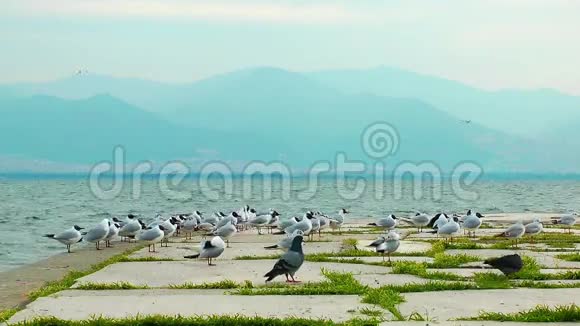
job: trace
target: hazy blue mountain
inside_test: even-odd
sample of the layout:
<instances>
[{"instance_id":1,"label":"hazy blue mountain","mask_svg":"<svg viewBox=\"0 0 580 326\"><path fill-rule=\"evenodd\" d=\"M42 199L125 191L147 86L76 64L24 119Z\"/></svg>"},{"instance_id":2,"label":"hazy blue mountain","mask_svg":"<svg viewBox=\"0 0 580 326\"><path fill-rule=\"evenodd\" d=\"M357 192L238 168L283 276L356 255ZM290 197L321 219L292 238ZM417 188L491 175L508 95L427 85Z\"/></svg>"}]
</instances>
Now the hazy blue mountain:
<instances>
[{"instance_id":1,"label":"hazy blue mountain","mask_svg":"<svg viewBox=\"0 0 580 326\"><path fill-rule=\"evenodd\" d=\"M99 95L81 100L66 100L45 96L37 96L21 98L11 97L0 97L0 139L0 154L17 156L32 159L43 159L60 162L93 164L103 160L110 160L114 146L121 145L127 150L127 162L135 162L143 160L166 161L177 159L190 159L209 158L203 153L216 153L216 158L231 160L242 159L261 158L260 154L275 146L266 139L260 139L247 132L242 138L234 133L212 131L205 128L196 129L177 126L166 121L154 114L146 112L108 95ZM256 144L260 149L249 147Z\"/></svg>"},{"instance_id":2,"label":"hazy blue mountain","mask_svg":"<svg viewBox=\"0 0 580 326\"><path fill-rule=\"evenodd\" d=\"M342 70L313 72L306 75L320 82L349 93L369 93L385 96L415 98L422 100L461 119L472 120L488 127L533 138L542 138L544 134L567 123L571 120L580 121L580 97L563 94L554 90L543 89L537 90L516 90L484 91L454 81L392 68L381 67L367 70Z\"/></svg>"},{"instance_id":3,"label":"hazy blue mountain","mask_svg":"<svg viewBox=\"0 0 580 326\"><path fill-rule=\"evenodd\" d=\"M580 158L544 139L541 143L490 128L477 119L469 125L460 122L458 117L417 96L401 93L397 98L378 94L380 89L372 91L357 91L329 80L328 73L312 74L294 73L274 68L256 68L227 73L190 84L171 85L87 75L76 76L71 79L34 87L22 84L0 87L0 137L11 140L0 144L0 155L17 155L28 158L81 163L93 163L110 158L113 146L120 144L128 149L130 162L145 159L160 161L183 159L205 160L216 159L243 164L249 160L281 160L297 168L304 168L320 160L334 161L337 152L344 152L351 159L375 162L361 150L361 134L366 126L383 120L397 129L400 142L398 152L386 161L391 170L398 162L409 161L416 162L431 161L448 170L462 161L476 162L488 171L576 171ZM457 83L426 78L432 85L421 84L433 97L441 92L453 92L461 94L461 90L471 89ZM63 99L50 96L25 96L35 92L46 93L72 98L91 96L83 99ZM111 95L90 96L96 91L108 91ZM469 94L490 95L472 88ZM410 88L415 81L400 80ZM134 103L142 103L150 113ZM364 77L360 76L360 83L364 84ZM511 115L494 113L502 117ZM86 86L75 85L75 81Z\"/></svg>"}]
</instances>

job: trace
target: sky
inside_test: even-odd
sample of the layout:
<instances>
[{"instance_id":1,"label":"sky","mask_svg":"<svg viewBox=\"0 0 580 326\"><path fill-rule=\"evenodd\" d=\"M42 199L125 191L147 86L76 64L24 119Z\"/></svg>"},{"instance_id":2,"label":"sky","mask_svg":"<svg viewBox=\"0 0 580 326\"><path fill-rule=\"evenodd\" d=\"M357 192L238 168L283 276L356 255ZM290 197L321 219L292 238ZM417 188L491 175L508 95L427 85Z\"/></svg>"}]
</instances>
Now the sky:
<instances>
[{"instance_id":1,"label":"sky","mask_svg":"<svg viewBox=\"0 0 580 326\"><path fill-rule=\"evenodd\" d=\"M116 0L0 0L0 83L52 80L72 75L78 69L121 77L135 77L168 82L193 81L216 74L254 66L274 66L294 71L303 71L390 66L457 80L483 89L526 88L552 88L570 94L580 95L580 1L567 0L450 0L428 1L413 0L301 1L250 1Z\"/></svg>"}]
</instances>

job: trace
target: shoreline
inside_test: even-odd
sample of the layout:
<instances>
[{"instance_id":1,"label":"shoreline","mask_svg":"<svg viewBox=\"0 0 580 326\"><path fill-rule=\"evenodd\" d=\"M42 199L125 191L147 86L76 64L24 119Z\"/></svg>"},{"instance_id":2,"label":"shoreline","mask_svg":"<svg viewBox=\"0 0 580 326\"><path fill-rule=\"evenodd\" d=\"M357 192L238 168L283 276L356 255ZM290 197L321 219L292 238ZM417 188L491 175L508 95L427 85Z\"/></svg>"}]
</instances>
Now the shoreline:
<instances>
[{"instance_id":1,"label":"shoreline","mask_svg":"<svg viewBox=\"0 0 580 326\"><path fill-rule=\"evenodd\" d=\"M78 248L71 254L64 252L50 256L34 263L23 265L0 273L0 311L17 307L22 307L30 302L27 294L41 287L47 282L59 280L71 270L80 271L85 270L98 263L138 245L134 243L116 242L113 247L97 251L91 246ZM485 221L500 224L516 222L519 218L527 222L538 216L546 225L553 217L561 215L557 213L499 213L485 215ZM354 225L364 225L374 220L369 218L353 218L346 223Z\"/></svg>"},{"instance_id":2,"label":"shoreline","mask_svg":"<svg viewBox=\"0 0 580 326\"><path fill-rule=\"evenodd\" d=\"M76 249L70 254L66 253L66 248L63 253L54 255L36 262L0 272L0 306L0 311L17 307L22 307L30 302L27 294L40 288L47 282L59 280L70 271L86 270L91 266L123 252L138 245L134 243L115 242L114 246L103 250L97 251L91 246Z\"/></svg>"}]
</instances>

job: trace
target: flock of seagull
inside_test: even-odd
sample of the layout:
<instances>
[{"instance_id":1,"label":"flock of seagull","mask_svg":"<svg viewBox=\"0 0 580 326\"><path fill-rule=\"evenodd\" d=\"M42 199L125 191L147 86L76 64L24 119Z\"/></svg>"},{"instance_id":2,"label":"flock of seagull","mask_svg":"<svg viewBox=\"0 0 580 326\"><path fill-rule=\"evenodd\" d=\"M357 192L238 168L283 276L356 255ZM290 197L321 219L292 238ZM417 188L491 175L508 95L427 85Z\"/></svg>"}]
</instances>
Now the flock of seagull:
<instances>
[{"instance_id":1,"label":"flock of seagull","mask_svg":"<svg viewBox=\"0 0 580 326\"><path fill-rule=\"evenodd\" d=\"M108 248L112 240L130 241L134 240L149 245L149 252L155 252L157 243L167 246L170 238L182 234L188 239L192 239L194 233L202 236L199 253L183 257L190 259L207 259L208 265L213 266L212 260L220 256L229 246L230 239L239 232L255 227L261 236L263 228L267 229L269 233L285 235L278 243L264 248L269 249L279 249L285 251L281 258L277 261L272 270L265 274L267 282L280 275L285 275L287 282L297 282L293 276L305 260L301 245L305 237L312 239L316 233L320 234L326 228L340 231L348 211L343 208L339 210L338 215L330 216L320 212L307 211L303 216L281 219L279 214L274 208L265 213L259 213L254 209L246 205L239 210L226 214L219 212L207 215L197 211L185 214L176 214L166 218L158 214L148 225L135 214L128 214L124 221L115 217L111 220L104 219L86 232L82 232L83 228L76 225L58 234L44 235L65 245L70 254L72 245L83 241L95 244L96 250L101 250L101 242ZM395 231L399 220L414 225L420 232L424 232L424 228L431 228L428 232L452 241L454 236L458 236L462 229L470 237L475 237L475 232L481 227L483 215L469 209L465 215L438 213L432 216L419 212L407 218L398 218L392 214L378 219L370 225L385 229L386 233L380 236L369 245L385 259L386 254L390 263L390 255L400 247L400 235ZM542 232L543 226L539 219L535 219L532 223L525 224L520 220L495 236L514 240L517 248L517 240L525 234L534 235ZM484 262L507 274L521 269L522 263L520 256L516 254L488 260ZM576 223L577 213L569 213L553 220L553 224L561 224L569 229Z\"/></svg>"}]
</instances>

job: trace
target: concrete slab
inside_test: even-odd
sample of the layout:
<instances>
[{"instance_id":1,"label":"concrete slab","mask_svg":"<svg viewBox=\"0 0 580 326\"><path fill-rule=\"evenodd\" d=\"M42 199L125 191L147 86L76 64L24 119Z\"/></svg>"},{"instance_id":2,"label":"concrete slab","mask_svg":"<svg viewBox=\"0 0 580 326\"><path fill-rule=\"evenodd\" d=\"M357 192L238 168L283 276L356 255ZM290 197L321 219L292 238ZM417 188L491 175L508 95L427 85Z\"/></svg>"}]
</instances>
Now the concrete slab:
<instances>
[{"instance_id":1,"label":"concrete slab","mask_svg":"<svg viewBox=\"0 0 580 326\"><path fill-rule=\"evenodd\" d=\"M485 272L490 272L498 274L502 274L501 271L494 269L471 268L470 268L448 268L444 269L427 269L427 271L432 272L445 272L454 274L463 277L471 277L475 275L473 274Z\"/></svg>"},{"instance_id":2,"label":"concrete slab","mask_svg":"<svg viewBox=\"0 0 580 326\"><path fill-rule=\"evenodd\" d=\"M434 261L434 259L430 257L416 256L394 256L390 258L392 262L401 261L423 262L430 263ZM376 262L383 262L383 260L382 256L378 256L376 257L336 257L333 259L346 259L344 260L353 259L358 259L367 262L371 263ZM388 258L386 256L385 258L385 262L386 262Z\"/></svg>"},{"instance_id":3,"label":"concrete slab","mask_svg":"<svg viewBox=\"0 0 580 326\"><path fill-rule=\"evenodd\" d=\"M372 287L379 287L387 285L402 285L410 283L424 284L430 281L417 276L405 274L387 274L383 275L373 274L362 274L360 275L355 275L354 278L358 280L361 284L366 285Z\"/></svg>"},{"instance_id":4,"label":"concrete slab","mask_svg":"<svg viewBox=\"0 0 580 326\"><path fill-rule=\"evenodd\" d=\"M337 321L345 321L358 315L352 312L365 307L374 308L374 306L360 303L360 297L356 296L252 296L250 304L247 296L225 295L201 291L179 290L133 290L129 291L63 291L53 296L40 298L12 317L8 323L14 323L42 316L52 316L67 320L80 320L87 319L94 315L106 317L121 318L139 315L144 316L157 314L190 316L199 315L235 315L271 317L281 318L296 317L315 319L331 319Z\"/></svg>"},{"instance_id":5,"label":"concrete slab","mask_svg":"<svg viewBox=\"0 0 580 326\"><path fill-rule=\"evenodd\" d=\"M149 253L147 247L130 255L131 258L153 257L162 258L168 258L178 260L183 260L183 256L190 255L199 251L199 243L192 244L176 243L169 247L157 248L157 253ZM231 243L229 249L228 247L218 259L233 259L240 256L266 256L284 253L280 250L265 249L264 246L269 245L264 243L245 243ZM309 242L304 244L304 252L307 254L326 252L339 252L342 245L338 242Z\"/></svg>"},{"instance_id":6,"label":"concrete slab","mask_svg":"<svg viewBox=\"0 0 580 326\"><path fill-rule=\"evenodd\" d=\"M580 268L580 262L571 262L562 260L555 258L555 255L563 253L561 252L537 252L526 250L497 249L490 249L458 250L454 249L452 250L446 250L446 253L452 255L461 254L465 254L479 257L483 260L487 258L508 255L516 253L522 256L529 256L534 258L540 265L560 268L568 268L575 269Z\"/></svg>"},{"instance_id":7,"label":"concrete slab","mask_svg":"<svg viewBox=\"0 0 580 326\"><path fill-rule=\"evenodd\" d=\"M533 308L539 304L552 305L580 304L580 289L525 289L497 290L442 291L438 292L408 293L404 294L406 301L400 305L399 309L403 315L409 315L416 311L424 315L427 311L429 316L441 321L463 317L472 317L477 315L481 310L507 313L511 313Z\"/></svg>"},{"instance_id":8,"label":"concrete slab","mask_svg":"<svg viewBox=\"0 0 580 326\"><path fill-rule=\"evenodd\" d=\"M419 241L401 240L401 242L397 252L402 254L406 253L415 252L425 252L431 249L431 244L425 242ZM359 249L362 250L374 251L375 249L367 246L377 238L377 236L371 239L366 241L359 241L358 246Z\"/></svg>"},{"instance_id":9,"label":"concrete slab","mask_svg":"<svg viewBox=\"0 0 580 326\"><path fill-rule=\"evenodd\" d=\"M171 285L179 285L187 282L198 284L230 280L238 282L250 281L255 284L263 284L265 280L263 275L272 268L277 260L234 261L230 260L216 261L217 266L208 266L205 261L180 261L158 262L139 262L119 263L108 266L97 272L79 279L76 285L88 282L102 283L126 282L136 285L147 285L151 287L167 287ZM387 273L391 270L387 267L356 264L326 263L305 262L296 275L301 281L308 282L320 281L325 279L321 273L322 268L339 272L347 272L355 274L382 274ZM273 282L285 282L284 276L276 278Z\"/></svg>"}]
</instances>

